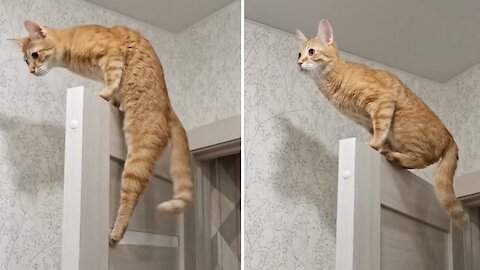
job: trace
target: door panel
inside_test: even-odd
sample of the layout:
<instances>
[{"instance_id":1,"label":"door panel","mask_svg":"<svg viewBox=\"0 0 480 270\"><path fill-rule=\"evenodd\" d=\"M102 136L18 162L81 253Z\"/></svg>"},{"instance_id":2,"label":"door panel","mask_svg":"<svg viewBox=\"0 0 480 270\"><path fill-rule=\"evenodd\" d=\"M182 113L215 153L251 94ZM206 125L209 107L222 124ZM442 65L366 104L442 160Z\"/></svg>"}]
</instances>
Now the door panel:
<instances>
[{"instance_id":1,"label":"door panel","mask_svg":"<svg viewBox=\"0 0 480 270\"><path fill-rule=\"evenodd\" d=\"M387 208L382 208L381 213L381 269L393 269L439 270L448 269L448 247L444 244L448 243L448 235L443 231L424 223L419 222L400 213Z\"/></svg>"},{"instance_id":2,"label":"door panel","mask_svg":"<svg viewBox=\"0 0 480 270\"><path fill-rule=\"evenodd\" d=\"M381 270L385 269L394 270L414 269L419 270L443 270L452 269L452 257L450 245L450 220L440 207L431 184L406 170L390 164L385 158L365 144L358 142L354 139L340 140L337 215L337 255L336 270Z\"/></svg>"},{"instance_id":3,"label":"door panel","mask_svg":"<svg viewBox=\"0 0 480 270\"><path fill-rule=\"evenodd\" d=\"M174 270L179 269L178 260L178 248L141 246L129 245L121 245L110 251L110 270L131 270L135 269L150 270L156 270L160 269L165 270Z\"/></svg>"},{"instance_id":4,"label":"door panel","mask_svg":"<svg viewBox=\"0 0 480 270\"><path fill-rule=\"evenodd\" d=\"M155 175L142 195L131 219L129 228L124 237L115 247L108 247L108 237L116 215L120 193L120 180L126 154L126 150L122 127L122 116L119 111L93 93L83 90L83 86L67 90L67 113L64 200L64 214L62 252L62 270L151 269L184 270L184 228L183 215L158 214L155 209L158 204L172 198L172 184L169 180L169 164L170 148L166 149L164 155L157 163Z\"/></svg>"}]
</instances>

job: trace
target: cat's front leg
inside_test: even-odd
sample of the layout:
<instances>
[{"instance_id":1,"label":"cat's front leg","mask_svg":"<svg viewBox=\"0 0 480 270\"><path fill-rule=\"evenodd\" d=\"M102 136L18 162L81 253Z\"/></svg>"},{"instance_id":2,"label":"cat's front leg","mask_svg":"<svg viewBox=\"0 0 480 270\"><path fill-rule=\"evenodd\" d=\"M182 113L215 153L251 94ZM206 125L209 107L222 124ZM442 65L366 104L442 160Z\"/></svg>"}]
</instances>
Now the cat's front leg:
<instances>
[{"instance_id":1,"label":"cat's front leg","mask_svg":"<svg viewBox=\"0 0 480 270\"><path fill-rule=\"evenodd\" d=\"M395 108L394 102L386 101L371 104L369 110L372 119L373 129L373 137L370 142L369 145L376 150L378 150L383 147L386 141L389 132Z\"/></svg>"},{"instance_id":2,"label":"cat's front leg","mask_svg":"<svg viewBox=\"0 0 480 270\"><path fill-rule=\"evenodd\" d=\"M101 67L104 74L104 78L106 86L103 90L98 93L99 96L108 101L110 101L119 88L123 71L124 65L123 59L120 57L112 57L107 60L105 66Z\"/></svg>"}]
</instances>

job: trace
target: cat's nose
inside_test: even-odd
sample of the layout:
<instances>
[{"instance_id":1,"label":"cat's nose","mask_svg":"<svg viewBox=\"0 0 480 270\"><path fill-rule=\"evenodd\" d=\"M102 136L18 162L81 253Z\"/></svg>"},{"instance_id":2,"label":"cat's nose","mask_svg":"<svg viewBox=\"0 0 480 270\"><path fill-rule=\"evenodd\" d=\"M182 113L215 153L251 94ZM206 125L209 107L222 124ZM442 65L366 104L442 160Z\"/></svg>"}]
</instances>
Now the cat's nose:
<instances>
[{"instance_id":1,"label":"cat's nose","mask_svg":"<svg viewBox=\"0 0 480 270\"><path fill-rule=\"evenodd\" d=\"M34 74L35 73L35 69L30 69L30 73Z\"/></svg>"},{"instance_id":2,"label":"cat's nose","mask_svg":"<svg viewBox=\"0 0 480 270\"><path fill-rule=\"evenodd\" d=\"M301 67L303 63L302 61L298 61L297 63L299 67Z\"/></svg>"}]
</instances>

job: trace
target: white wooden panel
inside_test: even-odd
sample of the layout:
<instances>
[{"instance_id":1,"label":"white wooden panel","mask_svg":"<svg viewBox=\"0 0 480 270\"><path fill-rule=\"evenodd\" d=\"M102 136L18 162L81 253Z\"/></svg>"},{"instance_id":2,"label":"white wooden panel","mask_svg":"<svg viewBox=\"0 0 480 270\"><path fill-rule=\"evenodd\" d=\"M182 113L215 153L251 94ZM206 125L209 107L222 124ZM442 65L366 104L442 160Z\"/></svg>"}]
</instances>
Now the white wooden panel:
<instances>
[{"instance_id":1,"label":"white wooden panel","mask_svg":"<svg viewBox=\"0 0 480 270\"><path fill-rule=\"evenodd\" d=\"M408 269L421 270L448 270L448 235L443 231L408 217L398 212L388 209L382 209L381 246L382 244L381 269L396 270L404 270Z\"/></svg>"},{"instance_id":2,"label":"white wooden panel","mask_svg":"<svg viewBox=\"0 0 480 270\"><path fill-rule=\"evenodd\" d=\"M110 267L107 269L114 270L167 270L175 270L179 269L178 254L178 248L156 247L136 245L120 245L110 251ZM90 268L93 269L100 269L98 268Z\"/></svg>"},{"instance_id":3,"label":"white wooden panel","mask_svg":"<svg viewBox=\"0 0 480 270\"><path fill-rule=\"evenodd\" d=\"M155 247L166 247L179 248L179 237L175 236L170 236L150 233L146 233L133 231L127 231L122 239L119 243L121 245L139 245Z\"/></svg>"},{"instance_id":4,"label":"white wooden panel","mask_svg":"<svg viewBox=\"0 0 480 270\"><path fill-rule=\"evenodd\" d=\"M428 182L405 169L399 167L391 164L386 159L382 157L379 164L380 168L381 188L381 202L386 206L409 216L423 221L440 228L447 232L450 230L450 219L442 209L437 199L432 185Z\"/></svg>"},{"instance_id":5,"label":"white wooden panel","mask_svg":"<svg viewBox=\"0 0 480 270\"><path fill-rule=\"evenodd\" d=\"M64 202L62 241L62 269L66 270L95 269L108 269L108 210L109 206L108 193L109 162L108 139L109 113L106 102L92 93L84 91L82 86L67 90L67 100L65 150Z\"/></svg>"}]
</instances>

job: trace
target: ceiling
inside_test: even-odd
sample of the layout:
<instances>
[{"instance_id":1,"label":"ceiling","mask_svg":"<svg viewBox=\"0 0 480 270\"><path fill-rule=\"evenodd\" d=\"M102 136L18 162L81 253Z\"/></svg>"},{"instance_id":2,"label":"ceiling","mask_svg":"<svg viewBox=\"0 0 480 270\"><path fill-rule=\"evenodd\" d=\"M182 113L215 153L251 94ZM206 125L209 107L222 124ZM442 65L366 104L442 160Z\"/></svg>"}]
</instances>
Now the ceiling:
<instances>
[{"instance_id":1,"label":"ceiling","mask_svg":"<svg viewBox=\"0 0 480 270\"><path fill-rule=\"evenodd\" d=\"M245 0L245 14L246 18L289 32L294 33L297 28L303 31L307 37L315 37L319 20L326 17L332 25L334 36L341 50L439 82L445 82L480 62L480 0L458 0L454 1L442 0L368 0L356 1L334 0L264 0L260 1L252 0Z\"/></svg>"},{"instance_id":2,"label":"ceiling","mask_svg":"<svg viewBox=\"0 0 480 270\"><path fill-rule=\"evenodd\" d=\"M87 1L139 20L171 32L178 33L197 22L232 2L234 0L147 0L87 0Z\"/></svg>"}]
</instances>

